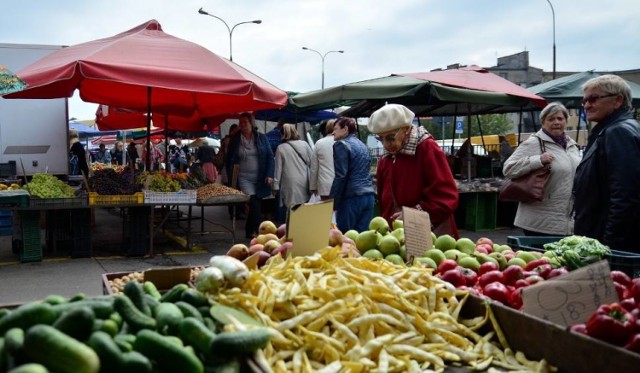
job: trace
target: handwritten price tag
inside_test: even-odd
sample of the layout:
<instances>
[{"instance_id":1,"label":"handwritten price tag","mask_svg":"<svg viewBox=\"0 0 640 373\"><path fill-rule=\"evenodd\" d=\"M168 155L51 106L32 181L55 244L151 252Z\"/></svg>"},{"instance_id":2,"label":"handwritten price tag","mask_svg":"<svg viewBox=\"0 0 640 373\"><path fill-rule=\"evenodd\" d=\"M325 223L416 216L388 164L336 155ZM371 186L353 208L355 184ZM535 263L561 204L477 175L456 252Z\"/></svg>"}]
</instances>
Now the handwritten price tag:
<instances>
[{"instance_id":1,"label":"handwritten price tag","mask_svg":"<svg viewBox=\"0 0 640 373\"><path fill-rule=\"evenodd\" d=\"M591 265L551 279L523 288L522 296L523 298L524 312L564 326L568 326L580 323L586 322L601 304L607 304L619 301L616 291L610 276L610 269L607 261L601 261Z\"/></svg>"},{"instance_id":2,"label":"handwritten price tag","mask_svg":"<svg viewBox=\"0 0 640 373\"><path fill-rule=\"evenodd\" d=\"M431 224L429 216L427 212L407 207L403 207L403 222L405 237L405 244L407 251L407 258L414 258L423 256L425 251L432 248L431 229Z\"/></svg>"}]
</instances>

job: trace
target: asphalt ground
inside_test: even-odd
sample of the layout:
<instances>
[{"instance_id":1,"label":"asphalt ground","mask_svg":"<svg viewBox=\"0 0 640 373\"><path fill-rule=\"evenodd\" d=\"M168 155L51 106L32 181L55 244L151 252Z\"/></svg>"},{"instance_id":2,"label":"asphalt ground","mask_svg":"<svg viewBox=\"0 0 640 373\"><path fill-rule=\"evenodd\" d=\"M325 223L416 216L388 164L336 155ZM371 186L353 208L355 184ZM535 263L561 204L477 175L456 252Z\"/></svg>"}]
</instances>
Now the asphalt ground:
<instances>
[{"instance_id":1,"label":"asphalt ground","mask_svg":"<svg viewBox=\"0 0 640 373\"><path fill-rule=\"evenodd\" d=\"M51 294L58 294L67 297L80 293L90 296L103 295L102 274L106 273L142 271L150 268L180 266L205 266L212 255L224 254L234 242L248 243L244 236L244 220L236 220L234 230L226 206L209 206L204 209L204 234L192 234L190 247L186 247L185 229L187 221L169 218L165 224L165 231L160 230L155 233L153 239L153 249L144 256L138 257L123 255L122 244L122 225L123 217L120 209L95 208L95 217L91 230L92 256L83 258L70 258L67 249L62 245L58 245L55 252L45 248L42 261L21 263L18 254L13 252L11 236L0 237L0 305L13 305L41 299ZM480 237L487 237L498 243L505 244L509 235L522 236L521 230L510 227L500 227L493 230L474 231L460 230L461 237L467 237L475 241ZM201 220L192 220L192 231L200 231ZM186 218L188 211L184 206L180 208L182 218ZM194 208L192 214L199 217L200 209ZM231 233L235 231L235 241Z\"/></svg>"}]
</instances>

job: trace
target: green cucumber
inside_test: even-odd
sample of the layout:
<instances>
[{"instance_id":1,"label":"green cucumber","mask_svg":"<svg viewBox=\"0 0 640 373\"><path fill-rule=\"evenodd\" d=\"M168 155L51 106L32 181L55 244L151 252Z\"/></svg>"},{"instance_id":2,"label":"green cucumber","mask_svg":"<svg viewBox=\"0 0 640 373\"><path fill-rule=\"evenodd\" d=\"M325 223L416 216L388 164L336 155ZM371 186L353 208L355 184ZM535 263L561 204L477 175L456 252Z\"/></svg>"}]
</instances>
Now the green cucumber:
<instances>
[{"instance_id":1,"label":"green cucumber","mask_svg":"<svg viewBox=\"0 0 640 373\"><path fill-rule=\"evenodd\" d=\"M179 301L174 304L182 311L182 312L185 317L193 317L201 321L203 320L203 316L202 315L198 309L192 305L184 301Z\"/></svg>"},{"instance_id":2,"label":"green cucumber","mask_svg":"<svg viewBox=\"0 0 640 373\"><path fill-rule=\"evenodd\" d=\"M28 303L11 311L11 313L0 319L0 335L2 335L8 330L15 327L21 328L25 330L34 325L39 324L51 324L56 320L57 316L52 306L48 303Z\"/></svg>"},{"instance_id":3,"label":"green cucumber","mask_svg":"<svg viewBox=\"0 0 640 373\"><path fill-rule=\"evenodd\" d=\"M156 320L139 310L126 295L120 295L115 297L114 304L114 309L121 315L123 319L132 330L137 331L143 329L155 329L157 325Z\"/></svg>"},{"instance_id":4,"label":"green cucumber","mask_svg":"<svg viewBox=\"0 0 640 373\"><path fill-rule=\"evenodd\" d=\"M147 294L158 300L160 299L162 295L161 294L158 290L154 283L150 281L145 281L142 286L143 287L143 291Z\"/></svg>"},{"instance_id":5,"label":"green cucumber","mask_svg":"<svg viewBox=\"0 0 640 373\"><path fill-rule=\"evenodd\" d=\"M184 317L183 313L177 305L173 303L160 303L154 310L155 317L157 322L157 329L160 333L164 334L177 335L179 332L180 323Z\"/></svg>"},{"instance_id":6,"label":"green cucumber","mask_svg":"<svg viewBox=\"0 0 640 373\"><path fill-rule=\"evenodd\" d=\"M175 285L168 291L164 294L162 296L160 299L161 302L170 302L172 303L177 301L181 299L181 296L183 292L189 288L187 284L178 284L176 285Z\"/></svg>"},{"instance_id":7,"label":"green cucumber","mask_svg":"<svg viewBox=\"0 0 640 373\"><path fill-rule=\"evenodd\" d=\"M194 349L206 356L210 356L211 349L210 347L211 343L216 336L216 334L209 329L203 322L193 317L185 317L180 324L180 337L186 344L194 347Z\"/></svg>"},{"instance_id":8,"label":"green cucumber","mask_svg":"<svg viewBox=\"0 0 640 373\"><path fill-rule=\"evenodd\" d=\"M95 320L95 316L93 310L85 305L77 308L70 308L65 312L54 322L53 327L74 338L80 341L85 341L91 334L93 330Z\"/></svg>"},{"instance_id":9,"label":"green cucumber","mask_svg":"<svg viewBox=\"0 0 640 373\"><path fill-rule=\"evenodd\" d=\"M197 290L192 288L188 288L182 292L181 296L181 300L186 302L196 307L205 306L209 306L209 301L207 297L203 294Z\"/></svg>"},{"instance_id":10,"label":"green cucumber","mask_svg":"<svg viewBox=\"0 0 640 373\"><path fill-rule=\"evenodd\" d=\"M118 346L122 352L128 352L133 350L133 343L135 342L136 336L132 334L119 334L113 337L114 341Z\"/></svg>"},{"instance_id":11,"label":"green cucumber","mask_svg":"<svg viewBox=\"0 0 640 373\"><path fill-rule=\"evenodd\" d=\"M87 299L86 295L83 293L78 293L70 297L68 301L71 302L75 302L85 300Z\"/></svg>"},{"instance_id":12,"label":"green cucumber","mask_svg":"<svg viewBox=\"0 0 640 373\"><path fill-rule=\"evenodd\" d=\"M178 346L158 333L150 330L141 330L137 335L136 341L134 343L134 350L139 352L146 356L156 363L155 368L160 371L165 372L200 373L204 373L204 368L202 363L197 357L190 353L182 347Z\"/></svg>"},{"instance_id":13,"label":"green cucumber","mask_svg":"<svg viewBox=\"0 0 640 373\"><path fill-rule=\"evenodd\" d=\"M258 328L241 331L228 332L217 334L210 344L211 352L214 356L224 357L225 356L229 356L248 355L253 353L257 350L265 347L270 338L270 333L268 329L264 328Z\"/></svg>"},{"instance_id":14,"label":"green cucumber","mask_svg":"<svg viewBox=\"0 0 640 373\"><path fill-rule=\"evenodd\" d=\"M151 361L144 355L136 351L130 351L122 354L122 363L118 372L121 373L148 373L152 372L153 368Z\"/></svg>"},{"instance_id":15,"label":"green cucumber","mask_svg":"<svg viewBox=\"0 0 640 373\"><path fill-rule=\"evenodd\" d=\"M111 336L104 332L100 331L92 333L88 341L88 345L95 351L100 359L100 370L104 372L117 372L122 364L122 355L118 346Z\"/></svg>"},{"instance_id":16,"label":"green cucumber","mask_svg":"<svg viewBox=\"0 0 640 373\"><path fill-rule=\"evenodd\" d=\"M155 309L160 303L160 301L152 296L148 294L144 294L144 299L145 303L150 309L152 313L152 316L155 316L153 313Z\"/></svg>"},{"instance_id":17,"label":"green cucumber","mask_svg":"<svg viewBox=\"0 0 640 373\"><path fill-rule=\"evenodd\" d=\"M19 366L15 368L8 371L8 373L49 373L49 370L44 366L40 364L36 363L28 363Z\"/></svg>"},{"instance_id":18,"label":"green cucumber","mask_svg":"<svg viewBox=\"0 0 640 373\"><path fill-rule=\"evenodd\" d=\"M14 358L14 361L24 361L24 333L23 329L19 328L12 328L5 333L4 338L4 348L6 352Z\"/></svg>"},{"instance_id":19,"label":"green cucumber","mask_svg":"<svg viewBox=\"0 0 640 373\"><path fill-rule=\"evenodd\" d=\"M101 319L105 319L109 317L114 311L113 306L113 300L109 301L89 299L85 300L81 300L73 302L69 302L53 306L53 309L56 313L58 317L71 309L75 309L79 308L86 307L90 308L94 313L95 317Z\"/></svg>"},{"instance_id":20,"label":"green cucumber","mask_svg":"<svg viewBox=\"0 0 640 373\"><path fill-rule=\"evenodd\" d=\"M151 309L145 300L145 294L143 290L142 285L137 281L130 281L125 284L123 293L128 296L136 307L141 311L147 315L151 316Z\"/></svg>"},{"instance_id":21,"label":"green cucumber","mask_svg":"<svg viewBox=\"0 0 640 373\"><path fill-rule=\"evenodd\" d=\"M100 368L100 361L96 353L90 347L67 335L53 327L48 325L41 324L29 328L25 335L24 346L25 354L34 362L42 364L50 370L60 373L72 373L76 372L91 373L97 373Z\"/></svg>"},{"instance_id":22,"label":"green cucumber","mask_svg":"<svg viewBox=\"0 0 640 373\"><path fill-rule=\"evenodd\" d=\"M67 299L64 297L60 295L48 295L44 300L44 302L54 305L65 303L67 302Z\"/></svg>"}]
</instances>

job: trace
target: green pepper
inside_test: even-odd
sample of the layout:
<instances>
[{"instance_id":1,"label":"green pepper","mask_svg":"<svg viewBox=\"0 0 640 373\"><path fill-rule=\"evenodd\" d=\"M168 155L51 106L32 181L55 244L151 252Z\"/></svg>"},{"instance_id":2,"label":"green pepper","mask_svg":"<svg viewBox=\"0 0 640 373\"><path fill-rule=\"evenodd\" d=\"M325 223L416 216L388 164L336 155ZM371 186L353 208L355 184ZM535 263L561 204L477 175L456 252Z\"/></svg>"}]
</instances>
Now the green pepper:
<instances>
[{"instance_id":1,"label":"green pepper","mask_svg":"<svg viewBox=\"0 0 640 373\"><path fill-rule=\"evenodd\" d=\"M601 305L589 319L586 324L587 334L592 337L617 345L621 346L627 343L635 331L636 318L618 303L609 304Z\"/></svg>"}]
</instances>

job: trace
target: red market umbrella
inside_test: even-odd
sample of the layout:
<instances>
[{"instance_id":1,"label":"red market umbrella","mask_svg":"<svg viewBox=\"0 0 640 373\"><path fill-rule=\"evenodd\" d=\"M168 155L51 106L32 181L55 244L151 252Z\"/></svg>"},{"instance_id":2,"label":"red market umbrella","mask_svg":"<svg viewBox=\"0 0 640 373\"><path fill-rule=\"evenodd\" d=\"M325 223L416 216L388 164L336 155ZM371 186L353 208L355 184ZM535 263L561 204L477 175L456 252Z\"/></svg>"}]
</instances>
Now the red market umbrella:
<instances>
[{"instance_id":1,"label":"red market umbrella","mask_svg":"<svg viewBox=\"0 0 640 373\"><path fill-rule=\"evenodd\" d=\"M203 117L229 113L283 107L287 102L287 94L239 65L221 57L199 45L167 34L155 19L114 36L83 43L60 49L15 73L28 85L26 89L2 96L6 98L50 98L71 97L77 88L83 101L125 108L150 113L154 112L189 116L195 113ZM149 115L146 126L150 129L151 119Z\"/></svg>"},{"instance_id":2,"label":"red market umbrella","mask_svg":"<svg viewBox=\"0 0 640 373\"><path fill-rule=\"evenodd\" d=\"M186 132L204 132L211 131L222 123L228 116L215 116L203 118L196 114L188 117L177 115L169 115L156 113L152 113L151 117L154 126L160 128L168 130ZM114 108L107 105L99 105L96 114L96 125L101 130L121 130L138 128L142 128L146 126L147 118L147 113L120 108Z\"/></svg>"}]
</instances>

